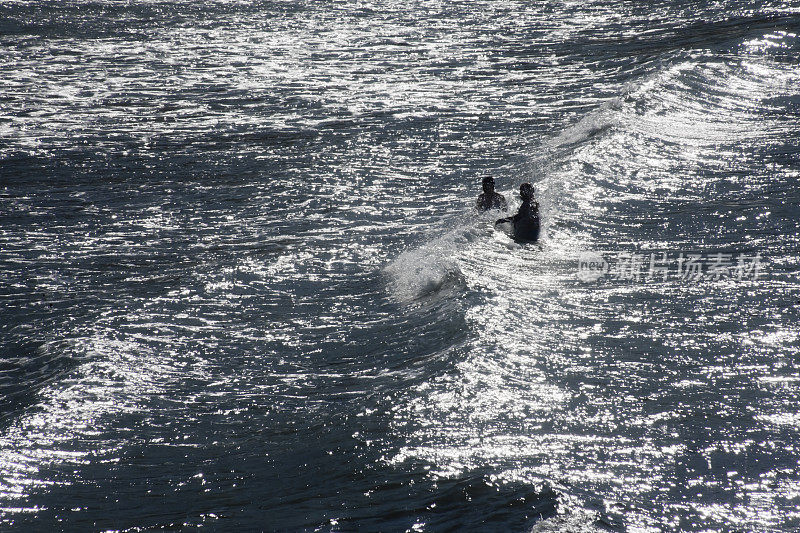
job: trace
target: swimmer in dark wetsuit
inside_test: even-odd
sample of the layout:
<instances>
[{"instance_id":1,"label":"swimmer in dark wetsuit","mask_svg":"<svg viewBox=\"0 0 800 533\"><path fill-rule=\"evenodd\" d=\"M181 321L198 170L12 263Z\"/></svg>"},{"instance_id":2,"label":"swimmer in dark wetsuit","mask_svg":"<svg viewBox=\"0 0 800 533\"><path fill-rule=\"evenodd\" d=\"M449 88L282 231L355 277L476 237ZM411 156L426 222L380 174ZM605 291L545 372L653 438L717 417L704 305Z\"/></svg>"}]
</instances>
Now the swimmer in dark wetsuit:
<instances>
[{"instance_id":1,"label":"swimmer in dark wetsuit","mask_svg":"<svg viewBox=\"0 0 800 533\"><path fill-rule=\"evenodd\" d=\"M509 222L513 222L513 232L515 240L534 241L538 240L540 229L539 204L535 201L533 196L534 190L530 183L523 183L520 187L520 195L522 199L522 203L516 215L497 220L495 224Z\"/></svg>"},{"instance_id":2,"label":"swimmer in dark wetsuit","mask_svg":"<svg viewBox=\"0 0 800 533\"><path fill-rule=\"evenodd\" d=\"M494 180L490 175L483 178L482 186L484 192L478 197L476 206L479 211L486 211L493 209L507 210L507 204L505 198L494 190L495 185Z\"/></svg>"}]
</instances>

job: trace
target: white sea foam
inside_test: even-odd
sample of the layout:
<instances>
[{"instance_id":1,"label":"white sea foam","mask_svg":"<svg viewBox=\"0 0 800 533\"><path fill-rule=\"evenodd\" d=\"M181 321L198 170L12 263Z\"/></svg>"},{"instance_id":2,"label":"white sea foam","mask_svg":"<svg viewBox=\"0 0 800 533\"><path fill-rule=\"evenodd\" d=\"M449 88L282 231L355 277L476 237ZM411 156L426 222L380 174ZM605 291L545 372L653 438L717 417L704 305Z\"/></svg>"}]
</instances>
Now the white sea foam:
<instances>
[{"instance_id":1,"label":"white sea foam","mask_svg":"<svg viewBox=\"0 0 800 533\"><path fill-rule=\"evenodd\" d=\"M392 295L399 301L410 301L437 292L446 287L463 285L464 278L459 265L458 255L465 245L476 238L480 232L478 224L463 223L418 247L404 251L385 268L385 272L390 276L390 287Z\"/></svg>"}]
</instances>

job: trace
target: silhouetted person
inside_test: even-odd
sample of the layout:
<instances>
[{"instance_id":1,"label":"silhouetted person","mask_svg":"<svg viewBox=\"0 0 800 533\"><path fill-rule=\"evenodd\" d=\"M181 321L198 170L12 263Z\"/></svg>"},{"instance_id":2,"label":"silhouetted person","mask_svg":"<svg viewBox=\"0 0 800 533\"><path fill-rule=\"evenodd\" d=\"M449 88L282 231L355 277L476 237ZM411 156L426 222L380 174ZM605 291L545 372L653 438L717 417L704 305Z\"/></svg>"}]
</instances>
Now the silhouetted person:
<instances>
[{"instance_id":1,"label":"silhouetted person","mask_svg":"<svg viewBox=\"0 0 800 533\"><path fill-rule=\"evenodd\" d=\"M482 181L483 193L478 196L476 208L481 211L486 211L490 209L494 209L507 210L507 204L505 198L494 190L495 184L494 179L490 176L485 176Z\"/></svg>"},{"instance_id":2,"label":"silhouetted person","mask_svg":"<svg viewBox=\"0 0 800 533\"><path fill-rule=\"evenodd\" d=\"M520 195L522 199L522 203L518 211L515 215L497 220L495 224L509 222L513 222L513 230L514 238L518 240L530 241L534 241L538 240L540 229L539 204L534 199L534 187L529 183L523 183L520 187Z\"/></svg>"}]
</instances>

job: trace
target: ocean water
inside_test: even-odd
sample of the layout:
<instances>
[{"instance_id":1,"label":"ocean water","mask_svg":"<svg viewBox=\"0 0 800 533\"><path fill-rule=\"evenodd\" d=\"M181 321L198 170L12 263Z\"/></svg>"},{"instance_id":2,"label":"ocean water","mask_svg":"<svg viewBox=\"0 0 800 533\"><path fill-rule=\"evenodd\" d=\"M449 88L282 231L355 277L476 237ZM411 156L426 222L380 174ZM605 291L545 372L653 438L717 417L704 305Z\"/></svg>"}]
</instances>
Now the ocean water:
<instances>
[{"instance_id":1,"label":"ocean water","mask_svg":"<svg viewBox=\"0 0 800 533\"><path fill-rule=\"evenodd\" d=\"M788 1L553 1L3 0L0 4L0 529L11 531L193 530L338 531L793 531L800 527L800 3ZM487 173L514 206L520 182L533 182L544 220L540 243L519 245L471 209ZM692 255L703 267L724 263L720 275L681 275L680 264ZM620 268L657 257L676 272ZM582 276L581 257L606 262L596 276Z\"/></svg>"}]
</instances>

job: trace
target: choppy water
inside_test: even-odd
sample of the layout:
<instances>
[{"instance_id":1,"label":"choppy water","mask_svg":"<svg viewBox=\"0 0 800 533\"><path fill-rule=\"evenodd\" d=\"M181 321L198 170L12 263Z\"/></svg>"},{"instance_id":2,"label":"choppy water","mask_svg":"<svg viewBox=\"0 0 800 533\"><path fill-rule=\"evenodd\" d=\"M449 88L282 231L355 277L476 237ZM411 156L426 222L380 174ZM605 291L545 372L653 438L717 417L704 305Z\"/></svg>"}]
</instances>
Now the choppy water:
<instances>
[{"instance_id":1,"label":"choppy water","mask_svg":"<svg viewBox=\"0 0 800 533\"><path fill-rule=\"evenodd\" d=\"M4 530L189 528L286 530L787 531L800 527L800 361L798 232L800 228L800 4L750 2L294 1L6 1L0 4L0 517ZM582 254L761 254L759 278L578 280L578 256ZM521 181L534 181L543 213L543 239L520 247L471 211L481 176L490 172L510 201Z\"/></svg>"}]
</instances>

